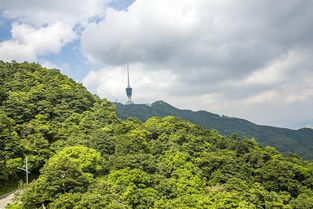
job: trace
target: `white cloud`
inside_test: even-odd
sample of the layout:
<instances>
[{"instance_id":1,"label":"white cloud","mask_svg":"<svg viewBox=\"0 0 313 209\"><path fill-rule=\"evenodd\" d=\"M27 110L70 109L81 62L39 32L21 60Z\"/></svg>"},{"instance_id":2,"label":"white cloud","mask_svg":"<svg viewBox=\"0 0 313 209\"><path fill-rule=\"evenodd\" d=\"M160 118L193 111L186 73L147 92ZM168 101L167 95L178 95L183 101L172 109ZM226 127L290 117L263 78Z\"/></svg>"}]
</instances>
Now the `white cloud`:
<instances>
[{"instance_id":1,"label":"white cloud","mask_svg":"<svg viewBox=\"0 0 313 209\"><path fill-rule=\"evenodd\" d=\"M0 10L2 17L13 21L11 32L11 39L1 42L0 43L0 59L4 60L31 61L37 61L40 56L50 53L59 53L64 46L79 37L80 30L92 19L98 19L103 16L107 3L111 0L65 0L67 1L57 0L52 1L48 0L12 0L8 1L1 1L0 6Z\"/></svg>"},{"instance_id":2,"label":"white cloud","mask_svg":"<svg viewBox=\"0 0 313 209\"><path fill-rule=\"evenodd\" d=\"M268 66L259 70L254 72L246 78L245 77L244 83L246 83L250 85L257 84L265 84L278 83L282 81L289 80L290 78L289 73L291 73L304 64L307 64L311 58L312 54L310 53L306 53L301 51L297 51L291 50L293 51L289 51L286 55L275 60ZM301 69L301 71L306 71L305 69Z\"/></svg>"},{"instance_id":3,"label":"white cloud","mask_svg":"<svg viewBox=\"0 0 313 209\"><path fill-rule=\"evenodd\" d=\"M286 100L288 103L299 102L307 101L308 99L312 99L313 97L313 89L305 89L303 90L302 90L296 94L292 94L287 96Z\"/></svg>"},{"instance_id":4,"label":"white cloud","mask_svg":"<svg viewBox=\"0 0 313 209\"><path fill-rule=\"evenodd\" d=\"M309 33L306 23L313 20L313 14L308 10L293 10L294 6L306 8L313 3L303 0L296 0L287 7L282 0L274 2L277 8L273 10L273 3L267 0L260 3L244 0L240 5L234 0L220 1L216 0L208 1L202 0L196 1L138 0L125 11L108 10L104 19L97 23L90 23L82 33L81 44L86 55L91 61L115 66L119 66L129 63L141 63L145 65L145 71L166 70L176 75L182 88L171 90L172 93L189 95L211 93L217 91L225 93L228 87L241 89L249 85L251 90L235 94L244 97L251 96L251 93L259 93L289 80L288 72L300 66L303 60L301 56L306 53L306 57L312 57L312 51L309 46L313 45L313 41L305 35ZM297 40L291 34L295 33L295 28L298 37L306 40ZM255 86L264 86L256 92L251 91Z\"/></svg>"},{"instance_id":5,"label":"white cloud","mask_svg":"<svg viewBox=\"0 0 313 209\"><path fill-rule=\"evenodd\" d=\"M286 94L285 101L288 103L311 103L313 100L313 71L312 69L311 75L306 77L302 77L302 79L298 79L297 82L287 85L284 88L284 90Z\"/></svg>"},{"instance_id":6,"label":"white cloud","mask_svg":"<svg viewBox=\"0 0 313 209\"><path fill-rule=\"evenodd\" d=\"M142 65L131 65L130 68L131 87L133 88L134 101L139 102L145 103L153 101L164 98L164 97L171 87L171 85L175 83L175 76L167 71L153 72L155 71L145 71ZM99 96L107 98L114 102L116 98L117 99L122 102L125 101L125 89L127 85L126 67L108 67L101 70L96 71L92 71L84 78L83 83L84 85L98 94Z\"/></svg>"},{"instance_id":7,"label":"white cloud","mask_svg":"<svg viewBox=\"0 0 313 209\"><path fill-rule=\"evenodd\" d=\"M277 92L273 90L267 90L269 91L265 91L252 96L244 100L244 102L249 103L247 104L262 103L266 103L270 102L277 96Z\"/></svg>"},{"instance_id":8,"label":"white cloud","mask_svg":"<svg viewBox=\"0 0 313 209\"><path fill-rule=\"evenodd\" d=\"M106 16L102 21L88 25L82 36L82 47L89 57L99 62L117 65L129 62L142 62L151 64L160 63L167 66L172 70L193 67L205 67L214 74L232 73L236 76L240 76L244 73L263 67L284 54L288 53L287 45L291 45L295 42L289 35L294 26L290 22L299 22L304 19L313 20L313 15L303 15L294 20L293 16L294 9L283 6L285 1L277 1L274 11L271 0L263 4L257 3L253 4L244 0L239 4L234 0L221 1L215 0L210 1L202 0L195 1L177 0L170 1L164 0L138 0L125 11L108 10ZM279 24L275 27L272 26L273 22L281 21L276 13L287 13L285 24ZM301 37L308 33L305 28L296 34ZM302 1L295 1L294 5L300 4ZM218 67L218 72L211 71L216 67ZM267 10L266 16L262 13Z\"/></svg>"},{"instance_id":9,"label":"white cloud","mask_svg":"<svg viewBox=\"0 0 313 209\"><path fill-rule=\"evenodd\" d=\"M62 23L57 23L50 25L46 27L36 28L23 24L14 23L11 30L12 38L6 41L0 42L0 59L7 61L15 60L18 61L36 61L38 56L44 55L50 53L58 53L64 45L76 38L76 34L73 32L71 28L66 25Z\"/></svg>"},{"instance_id":10,"label":"white cloud","mask_svg":"<svg viewBox=\"0 0 313 209\"><path fill-rule=\"evenodd\" d=\"M36 25L37 27L41 26L45 24L52 24L56 22L60 22L73 26L78 23L85 22L89 19L96 16L102 16L105 8L105 4L109 2L109 0L65 0L67 1L61 0L39 0L11 0L7 1L1 1L0 7L3 11L3 16L7 18L16 19L23 22L27 24Z\"/></svg>"},{"instance_id":11,"label":"white cloud","mask_svg":"<svg viewBox=\"0 0 313 209\"><path fill-rule=\"evenodd\" d=\"M123 90L119 93L101 94L113 99L114 95L124 98L123 84L118 84L119 75L109 81L106 72L113 72L114 66L122 66L128 63L138 63L144 68L135 75L146 79L145 87L134 87L134 95L141 96L154 100L163 99L179 107L195 109L205 109L219 113L242 117L261 122L268 121L271 116L286 120L286 112L291 113L288 119L298 119L307 115L306 110L313 114L306 105L313 102L311 95L312 86L308 85L304 78L313 77L313 54L312 50L313 40L309 35L313 20L313 14L308 8L313 7L313 2L306 0L297 0L287 3L283 0L273 1L268 0L260 1L243 0L239 2L234 0L221 1L217 0L208 1L204 0L193 1L185 0L138 0L125 11L108 10L104 19L97 23L88 24L82 34L81 41L82 50L91 61L113 67L110 71L93 72L93 82L97 88L96 92L107 91L111 88ZM153 80L161 81L168 86L163 89L153 86ZM157 73L168 75L161 77L156 77ZM299 102L307 101L305 105ZM298 107L299 111L293 109Z\"/></svg>"},{"instance_id":12,"label":"white cloud","mask_svg":"<svg viewBox=\"0 0 313 209\"><path fill-rule=\"evenodd\" d=\"M0 60L39 61L47 67L59 67L66 70L70 68L66 64L58 66L40 57L51 53L58 54L65 45L76 39L80 39L83 54L99 66L100 71L90 71L83 81L85 85L99 95L114 100L118 98L121 102L125 96L126 79L124 66L129 62L131 67L132 86L134 90L134 101L144 103L162 99L182 108L204 109L223 114L237 116L260 122L268 121L272 117L282 120L289 120L303 118L313 113L311 106L313 102L312 84L313 72L313 41L310 30L313 26L312 0L294 0L287 4L285 0L272 1L268 0L259 1L243 0L239 2L235 0L199 0L195 1L185 0L137 0L127 10L117 11L113 9L107 9L106 4L111 0L70 0L66 1L56 0L11 0L1 2L0 7L2 16L14 22L11 33L12 39L0 42Z\"/></svg>"}]
</instances>

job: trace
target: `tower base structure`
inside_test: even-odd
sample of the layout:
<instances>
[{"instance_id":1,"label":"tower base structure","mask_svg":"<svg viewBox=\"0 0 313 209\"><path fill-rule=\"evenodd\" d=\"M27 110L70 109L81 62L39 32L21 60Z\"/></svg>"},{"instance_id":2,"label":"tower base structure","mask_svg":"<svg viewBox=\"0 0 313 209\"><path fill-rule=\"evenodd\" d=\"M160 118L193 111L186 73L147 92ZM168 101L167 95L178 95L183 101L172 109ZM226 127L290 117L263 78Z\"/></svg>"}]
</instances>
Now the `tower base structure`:
<instances>
[{"instance_id":1,"label":"tower base structure","mask_svg":"<svg viewBox=\"0 0 313 209\"><path fill-rule=\"evenodd\" d=\"M125 105L129 105L134 104L134 102L130 100L128 101L126 101Z\"/></svg>"}]
</instances>

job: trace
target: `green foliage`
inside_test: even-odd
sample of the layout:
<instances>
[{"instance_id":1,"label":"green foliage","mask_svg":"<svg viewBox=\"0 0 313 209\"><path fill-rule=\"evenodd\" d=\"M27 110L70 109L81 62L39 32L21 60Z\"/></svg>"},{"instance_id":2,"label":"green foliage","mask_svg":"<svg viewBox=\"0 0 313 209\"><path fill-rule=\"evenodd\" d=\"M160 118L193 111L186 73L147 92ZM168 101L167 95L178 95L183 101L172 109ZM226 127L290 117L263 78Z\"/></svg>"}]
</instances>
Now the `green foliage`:
<instances>
[{"instance_id":1,"label":"green foliage","mask_svg":"<svg viewBox=\"0 0 313 209\"><path fill-rule=\"evenodd\" d=\"M48 203L52 201L61 194L80 192L87 191L87 188L93 180L94 175L97 175L98 172L102 170L103 162L101 155L95 149L78 146L76 147L67 147L62 150L49 159L43 168L42 168L40 177L26 190L25 195L23 194L21 198L25 205L25 207L35 207L43 203ZM69 201L69 206L72 199L68 200L68 195L64 195L58 201ZM54 204L58 206L58 202Z\"/></svg>"},{"instance_id":2,"label":"green foliage","mask_svg":"<svg viewBox=\"0 0 313 209\"><path fill-rule=\"evenodd\" d=\"M220 135L217 131L204 129L190 122L184 121L172 116L163 118L153 117L143 123L133 118L122 121L116 117L114 105L91 94L82 86L56 71L43 68L36 64L0 62L0 108L0 169L0 181L4 182L20 175L16 167L22 165L24 157L28 155L30 170L34 173L39 172L40 176L24 189L10 208L39 208L43 205L48 208L94 209L98 208L113 209L140 209L153 208L157 209L212 208L220 209L235 208L267 209L286 208L312 208L313 183L313 163L306 161L291 153L284 155L272 147L263 147L253 138L244 138L237 134L233 134L228 137ZM246 129L254 132L254 126L250 126ZM274 133L264 132L264 136ZM171 107L165 109L170 113ZM236 121L241 124L245 121ZM235 128L240 125L233 124ZM217 121L222 120L218 116ZM280 140L286 140L283 136Z\"/></svg>"},{"instance_id":3,"label":"green foliage","mask_svg":"<svg viewBox=\"0 0 313 209\"><path fill-rule=\"evenodd\" d=\"M272 146L285 153L292 152L296 153L305 159L312 160L313 156L312 148L313 144L312 140L313 134L313 130L308 128L298 129L300 130L294 130L283 128L279 128L267 126L257 125L246 120L232 117L222 116L204 111L195 111L178 109L162 101L156 101L149 106L144 104L124 105L120 103L115 103L118 116L123 119L131 117L137 118L142 121L145 121L152 117L159 117L174 116L194 123L209 129L214 129L225 135L230 135L230 138L237 140L246 136L255 138L260 143L268 146Z\"/></svg>"},{"instance_id":4,"label":"green foliage","mask_svg":"<svg viewBox=\"0 0 313 209\"><path fill-rule=\"evenodd\" d=\"M9 118L5 113L0 110L0 131L1 129L0 136L0 182L8 179L10 175L11 176L13 176L17 173L15 166L17 166L21 165L21 156L23 153L23 149L20 142L20 139L14 128L15 124L13 119Z\"/></svg>"},{"instance_id":5,"label":"green foliage","mask_svg":"<svg viewBox=\"0 0 313 209\"><path fill-rule=\"evenodd\" d=\"M49 162L51 164L55 163L57 164L60 159L66 159L66 161L69 161L72 165L74 164L78 166L82 172L92 174L96 174L103 169L103 159L100 154L100 153L95 150L94 149L80 146L76 146L74 147L67 147L62 150L49 159L47 166L49 166ZM45 169L49 170L49 167L44 167L43 171L44 173Z\"/></svg>"},{"instance_id":6,"label":"green foliage","mask_svg":"<svg viewBox=\"0 0 313 209\"><path fill-rule=\"evenodd\" d=\"M114 106L107 101L100 99L90 93L80 84L75 82L62 74L57 70L46 69L37 64L21 63L7 63L0 61L0 125L0 183L22 174L16 167L22 165L22 160L28 155L30 169L32 173L36 173L55 152L67 146L71 146L79 144L97 148L101 146L95 141L100 136L96 132L108 125L119 121L114 111ZM108 151L113 147L109 144L100 147L107 146Z\"/></svg>"},{"instance_id":7,"label":"green foliage","mask_svg":"<svg viewBox=\"0 0 313 209\"><path fill-rule=\"evenodd\" d=\"M290 204L292 208L297 209L306 209L313 208L313 195L312 191L308 191L307 193L303 193L301 194L296 198L290 201Z\"/></svg>"},{"instance_id":8,"label":"green foliage","mask_svg":"<svg viewBox=\"0 0 313 209\"><path fill-rule=\"evenodd\" d=\"M81 197L81 193L66 193L59 195L59 196L55 201L50 204L49 203L49 208L54 209L70 209L74 208L78 201L80 201Z\"/></svg>"}]
</instances>

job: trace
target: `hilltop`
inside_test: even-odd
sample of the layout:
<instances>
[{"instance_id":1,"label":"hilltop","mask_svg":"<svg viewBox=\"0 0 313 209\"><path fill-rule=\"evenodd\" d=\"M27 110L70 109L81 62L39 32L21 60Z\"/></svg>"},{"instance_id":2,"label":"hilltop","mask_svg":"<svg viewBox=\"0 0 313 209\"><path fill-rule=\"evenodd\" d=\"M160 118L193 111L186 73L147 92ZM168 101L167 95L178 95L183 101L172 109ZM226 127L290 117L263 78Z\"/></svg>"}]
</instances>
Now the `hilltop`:
<instances>
[{"instance_id":1,"label":"hilltop","mask_svg":"<svg viewBox=\"0 0 313 209\"><path fill-rule=\"evenodd\" d=\"M305 159L313 160L313 129L308 128L304 128L297 130L260 125L258 125L247 120L232 117L222 116L205 111L195 111L178 109L163 101L157 101L149 105L142 104L124 105L120 103L115 103L117 114L120 118L125 119L129 117L134 117L144 121L151 117L156 116L160 117L173 116L195 123L205 128L218 130L217 131L224 135L228 135L235 133L242 137L254 137L259 142L264 145L273 146L284 153L293 152L298 154Z\"/></svg>"}]
</instances>

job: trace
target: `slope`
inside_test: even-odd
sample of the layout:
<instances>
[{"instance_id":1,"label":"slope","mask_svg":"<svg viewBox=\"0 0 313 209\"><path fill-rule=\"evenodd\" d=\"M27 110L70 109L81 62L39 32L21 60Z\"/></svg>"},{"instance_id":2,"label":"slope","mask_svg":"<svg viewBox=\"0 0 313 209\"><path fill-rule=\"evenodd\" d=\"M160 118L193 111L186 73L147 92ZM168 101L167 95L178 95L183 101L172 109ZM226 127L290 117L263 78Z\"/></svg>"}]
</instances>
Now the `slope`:
<instances>
[{"instance_id":1,"label":"slope","mask_svg":"<svg viewBox=\"0 0 313 209\"><path fill-rule=\"evenodd\" d=\"M86 140L91 138L88 133L91 129L91 125L96 119L99 126L119 120L114 111L114 106L106 100L101 99L87 91L85 87L62 74L57 69L46 69L35 63L18 63L14 62L10 63L0 61L0 183L2 187L9 180L18 178L24 173L16 168L23 165L23 159L28 156L30 167L32 174L37 173L48 158L60 147L64 146L68 143L87 143Z\"/></svg>"},{"instance_id":2,"label":"slope","mask_svg":"<svg viewBox=\"0 0 313 209\"><path fill-rule=\"evenodd\" d=\"M21 167L26 155L29 160L29 168L32 173L38 172L39 177L22 190L8 209L48 208L52 209L69 208L81 208L168 209L176 208L189 209L210 208L221 209L244 208L283 208L308 209L313 208L313 163L303 160L292 154L284 156L274 148L260 146L255 140L224 136L213 130L208 130L192 123L171 116L163 118L151 117L144 123L134 119L123 120L118 119L112 103L91 94L80 84L54 70L45 69L36 64L22 63L0 63L1 101L0 112L0 185L19 175L17 167Z\"/></svg>"},{"instance_id":3,"label":"slope","mask_svg":"<svg viewBox=\"0 0 313 209\"><path fill-rule=\"evenodd\" d=\"M222 116L205 111L201 111L181 110L170 105L162 101L153 102L150 106L144 104L124 105L120 103L115 103L118 116L123 119L130 117L134 117L144 121L153 116L163 117L172 115L199 125L209 129L214 129L224 135L229 135L233 133L237 133L241 136L254 137L259 142L264 145L273 146L283 152L293 152L298 154L305 159L313 159L313 129L305 128L297 130L293 130L285 128L280 128L268 126L258 125L246 120L232 117Z\"/></svg>"}]
</instances>

